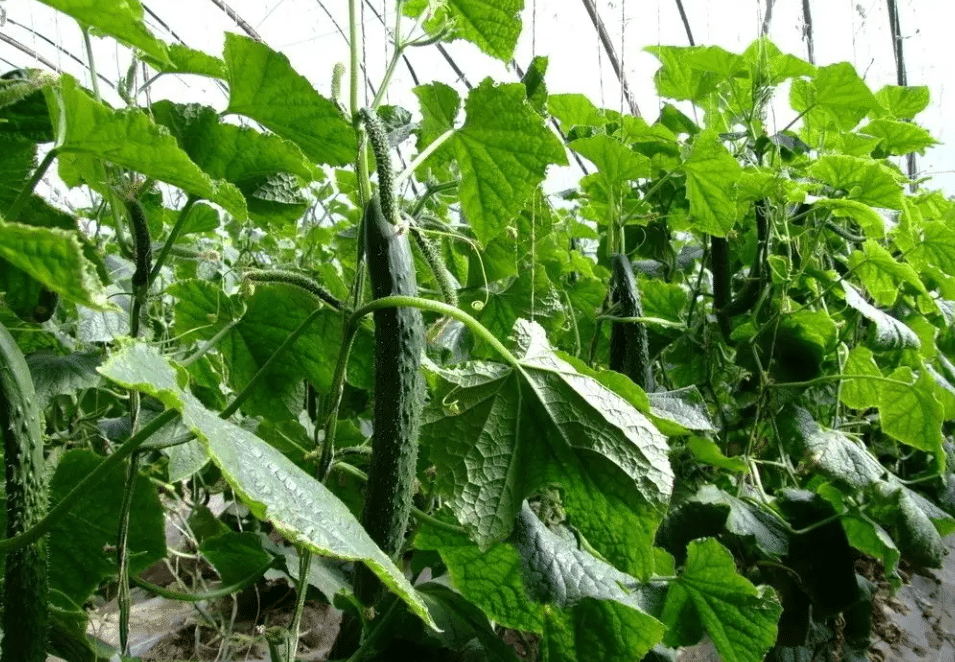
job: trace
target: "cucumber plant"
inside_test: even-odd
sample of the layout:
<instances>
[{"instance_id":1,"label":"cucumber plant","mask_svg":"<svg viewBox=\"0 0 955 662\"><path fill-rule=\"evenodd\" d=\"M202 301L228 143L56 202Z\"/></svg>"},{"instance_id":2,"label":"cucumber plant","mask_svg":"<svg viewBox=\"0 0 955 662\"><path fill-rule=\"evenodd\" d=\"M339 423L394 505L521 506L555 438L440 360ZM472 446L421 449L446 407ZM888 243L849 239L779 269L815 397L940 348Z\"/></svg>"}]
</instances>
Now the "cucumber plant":
<instances>
[{"instance_id":1,"label":"cucumber plant","mask_svg":"<svg viewBox=\"0 0 955 662\"><path fill-rule=\"evenodd\" d=\"M928 90L888 86L874 93L849 65L815 67L759 39L740 54L714 48L649 47L662 63L656 81L660 97L697 106L701 124L669 103L652 122L598 107L581 95L548 93L545 58L536 58L518 82L424 83L414 88L414 111L382 102L402 98L392 76L411 49L459 37L508 62L520 29L507 14L398 2L390 63L381 80L364 80L356 11L347 68L327 62L335 90L326 98L263 41L227 34L221 59L154 39L132 5L116 10L143 31L119 101L66 76L0 78L0 131L12 138L0 164L21 177L0 192L0 322L15 328L37 378L36 405L46 410L53 507L46 516L36 507L0 543L8 561L48 544L55 619L47 646L71 661L101 654L82 634L90 595L119 595L122 649L135 631L128 588L132 582L177 600L200 601L249 588L269 569L285 572L297 598L289 627L263 630L273 660L294 660L307 598L333 602L353 615L335 656L514 659L495 627L529 633L545 659L615 661L694 644L706 630L724 659L810 657L821 644L845 658L860 652L813 638L845 619L853 647L864 646L872 614L850 564L854 554L873 557L886 571L869 579L897 587L900 555L928 566L942 562L942 536L954 531L950 426L955 417L951 200L908 183L890 159L932 146L932 137L914 122ZM186 577L174 588L151 585L139 574L166 554L157 486L190 524L184 552L209 562L224 588L208 591ZM165 75L199 73L219 80L243 126L222 121L223 109L148 98L134 80L143 66ZM70 184L89 186L91 206L66 214L32 191L53 163ZM550 165L566 165L568 152L594 167L559 204L541 188ZM27 504L13 488L41 438L32 432L7 447L8 505ZM765 109L779 89L789 89L792 125L776 131ZM75 8L80 24L109 34L118 24ZM4 656L18 656L30 642L9 636L18 625L5 621ZM41 287L61 298L51 319L37 309ZM215 491L231 506L220 518L200 506ZM221 617L217 630L232 653L243 641ZM38 600L19 634L42 626L45 600ZM833 548L831 568L809 551L820 539ZM135 203L116 193L143 180ZM3 618L23 618L11 594ZM391 171L396 149L407 167Z\"/></svg>"}]
</instances>

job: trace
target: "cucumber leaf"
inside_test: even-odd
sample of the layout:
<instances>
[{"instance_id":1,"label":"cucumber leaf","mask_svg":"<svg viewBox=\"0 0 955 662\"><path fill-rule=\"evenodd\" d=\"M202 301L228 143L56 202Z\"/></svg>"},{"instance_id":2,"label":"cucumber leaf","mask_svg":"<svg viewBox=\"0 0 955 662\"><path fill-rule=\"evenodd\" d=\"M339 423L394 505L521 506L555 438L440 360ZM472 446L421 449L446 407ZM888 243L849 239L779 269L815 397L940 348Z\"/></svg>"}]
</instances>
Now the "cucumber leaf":
<instances>
[{"instance_id":1,"label":"cucumber leaf","mask_svg":"<svg viewBox=\"0 0 955 662\"><path fill-rule=\"evenodd\" d=\"M760 662L776 640L776 625L782 609L772 590L766 586L756 587L737 573L733 557L729 551L712 538L690 541L686 565L675 582L671 585L661 619L667 627L678 630L679 621L687 615L684 610L695 615L709 634L722 659L728 662ZM663 640L668 646L671 634Z\"/></svg>"},{"instance_id":2,"label":"cucumber leaf","mask_svg":"<svg viewBox=\"0 0 955 662\"><path fill-rule=\"evenodd\" d=\"M104 579L114 577L116 573L115 546L125 482L125 467L116 465L54 525L49 538L49 578L51 590L61 592L76 604L82 604ZM136 478L130 513L129 535L130 571L135 574L143 571L165 555L164 513L156 489L144 475ZM102 459L94 453L82 450L70 450L60 459L50 484L50 505L58 504Z\"/></svg>"},{"instance_id":3,"label":"cucumber leaf","mask_svg":"<svg viewBox=\"0 0 955 662\"><path fill-rule=\"evenodd\" d=\"M106 378L122 386L156 397L168 407L179 410L186 425L200 440L226 480L258 519L269 521L290 540L322 555L363 562L423 620L431 626L435 626L424 604L404 575L374 543L348 508L321 483L296 466L278 450L241 427L222 419L201 405L195 397L181 388L175 368L153 348L144 344L129 344L111 357L99 370Z\"/></svg>"},{"instance_id":4,"label":"cucumber leaf","mask_svg":"<svg viewBox=\"0 0 955 662\"><path fill-rule=\"evenodd\" d=\"M565 151L556 136L544 126L543 119L527 102L525 87L521 84L493 84L489 78L470 91L465 103L466 121L449 141L461 172L460 197L462 207L477 238L485 244L503 231L535 193L537 185L543 181L549 164L567 165Z\"/></svg>"},{"instance_id":5,"label":"cucumber leaf","mask_svg":"<svg viewBox=\"0 0 955 662\"><path fill-rule=\"evenodd\" d=\"M95 171L90 170L89 158L93 157L114 163L176 186L195 196L216 202L239 219L247 218L246 202L240 192L231 183L214 180L204 173L178 146L172 136L153 122L143 110L135 109L117 111L96 101L69 75L63 75L60 86L46 92L55 126L63 127L57 136L57 148L61 154L73 155L73 159L61 159L60 172L66 182L75 186L82 181L93 186Z\"/></svg>"},{"instance_id":6,"label":"cucumber leaf","mask_svg":"<svg viewBox=\"0 0 955 662\"><path fill-rule=\"evenodd\" d=\"M230 91L229 104L226 113L236 113L254 119L280 136L298 145L305 154L316 163L338 166L351 162L355 157L357 148L355 134L343 113L334 102L320 95L305 78L292 68L286 56L273 50L263 43L229 32L226 36L224 55L227 68Z\"/></svg>"},{"instance_id":7,"label":"cucumber leaf","mask_svg":"<svg viewBox=\"0 0 955 662\"><path fill-rule=\"evenodd\" d=\"M152 58L161 62L169 62L166 44L154 36L148 29L143 20L143 8L139 0L97 0L93 2L86 0L40 0L45 4L73 17L84 27L90 27L112 36L119 41L131 47L139 49Z\"/></svg>"},{"instance_id":8,"label":"cucumber leaf","mask_svg":"<svg viewBox=\"0 0 955 662\"><path fill-rule=\"evenodd\" d=\"M478 361L453 369L437 369L449 398L436 397L427 413L421 435L437 468L437 484L458 520L473 533L479 545L486 547L509 536L522 501L545 482L558 483L566 493L568 512L572 512L576 524L605 557L611 552L604 544L631 550L629 563L611 557L627 571L643 578L651 569L652 532L658 525L672 488L673 474L668 462L666 440L647 418L621 396L557 356L550 347L541 326L521 320L516 326L518 367ZM638 530L616 526L621 517L641 520ZM609 518L601 506L619 514ZM590 495L605 494L594 503Z\"/></svg>"}]
</instances>

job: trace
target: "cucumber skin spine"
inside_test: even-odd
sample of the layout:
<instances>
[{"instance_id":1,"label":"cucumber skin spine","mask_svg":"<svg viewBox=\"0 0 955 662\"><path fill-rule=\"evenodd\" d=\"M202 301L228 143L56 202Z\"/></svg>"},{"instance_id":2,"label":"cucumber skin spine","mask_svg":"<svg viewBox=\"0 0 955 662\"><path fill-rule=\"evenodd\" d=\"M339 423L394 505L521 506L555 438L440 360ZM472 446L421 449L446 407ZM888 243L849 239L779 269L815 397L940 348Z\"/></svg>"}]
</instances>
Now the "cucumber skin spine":
<instances>
[{"instance_id":1,"label":"cucumber skin spine","mask_svg":"<svg viewBox=\"0 0 955 662\"><path fill-rule=\"evenodd\" d=\"M647 330L643 324L632 322L613 322L611 329L609 368L626 375L645 391L652 391L655 387L649 355L649 346ZM618 317L643 317L642 301L633 272L631 261L626 255L615 254L611 256L612 272L610 291L611 302L618 306Z\"/></svg>"},{"instance_id":2,"label":"cucumber skin spine","mask_svg":"<svg viewBox=\"0 0 955 662\"><path fill-rule=\"evenodd\" d=\"M395 558L403 548L415 484L419 426L424 397L424 383L420 371L421 357L425 344L424 324L419 310L407 307L380 309L373 313L375 325L375 377L373 449L362 522L375 543L390 557ZM378 299L393 295L418 296L414 262L407 232L387 221L376 196L367 204L363 215L366 259L373 298ZM362 565L356 577L356 596L366 604L374 601L380 585L376 577Z\"/></svg>"},{"instance_id":3,"label":"cucumber skin spine","mask_svg":"<svg viewBox=\"0 0 955 662\"><path fill-rule=\"evenodd\" d=\"M5 327L0 323L0 431L4 441L7 509L6 537L13 537L33 527L44 517L47 509L41 421L33 382L23 354ZM6 555L3 597L3 638L0 662L46 662L48 622L46 538L42 537L36 541Z\"/></svg>"}]
</instances>

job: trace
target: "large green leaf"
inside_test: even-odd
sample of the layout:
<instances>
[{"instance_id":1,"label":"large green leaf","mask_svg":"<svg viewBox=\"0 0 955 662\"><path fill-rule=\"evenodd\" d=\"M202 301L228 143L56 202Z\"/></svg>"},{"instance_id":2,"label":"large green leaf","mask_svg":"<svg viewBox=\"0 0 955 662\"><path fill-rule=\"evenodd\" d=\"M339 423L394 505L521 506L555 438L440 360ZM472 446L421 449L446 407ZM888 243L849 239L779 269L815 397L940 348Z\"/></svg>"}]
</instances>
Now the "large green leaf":
<instances>
[{"instance_id":1,"label":"large green leaf","mask_svg":"<svg viewBox=\"0 0 955 662\"><path fill-rule=\"evenodd\" d=\"M913 497L913 492L899 485L884 482L877 485L873 493L874 498L869 510L870 514L893 530L893 537L901 553L910 561L920 566L927 567L940 568L946 554L945 546L938 531L929 517Z\"/></svg>"},{"instance_id":2,"label":"large green leaf","mask_svg":"<svg viewBox=\"0 0 955 662\"><path fill-rule=\"evenodd\" d=\"M876 101L892 116L901 120L909 120L922 111L928 106L930 99L930 92L928 86L904 86L886 85L875 94Z\"/></svg>"},{"instance_id":3,"label":"large green leaf","mask_svg":"<svg viewBox=\"0 0 955 662\"><path fill-rule=\"evenodd\" d=\"M715 90L719 83L743 66L743 59L718 47L691 46L687 47L665 46L649 46L644 49L660 59L661 67L654 76L657 90L660 96L680 100L687 100L699 103Z\"/></svg>"},{"instance_id":4,"label":"large green leaf","mask_svg":"<svg viewBox=\"0 0 955 662\"><path fill-rule=\"evenodd\" d=\"M765 554L772 557L784 557L788 552L788 534L778 516L772 515L749 502L728 493L711 484L707 484L701 487L691 501L706 504L723 505L729 508L725 523L726 531L744 540L750 540Z\"/></svg>"},{"instance_id":5,"label":"large green leaf","mask_svg":"<svg viewBox=\"0 0 955 662\"><path fill-rule=\"evenodd\" d=\"M820 157L809 167L808 174L812 177L826 183L835 189L843 189L848 195L848 199L874 206L895 209L903 209L903 190L899 175L888 166L872 159L845 155L828 154Z\"/></svg>"},{"instance_id":6,"label":"large green leaf","mask_svg":"<svg viewBox=\"0 0 955 662\"><path fill-rule=\"evenodd\" d=\"M511 61L522 26L520 14L524 7L524 0L448 0L447 4L450 14L455 20L455 36L463 38L473 43L486 53L504 62Z\"/></svg>"},{"instance_id":7,"label":"large green leaf","mask_svg":"<svg viewBox=\"0 0 955 662\"><path fill-rule=\"evenodd\" d=\"M559 487L562 494L562 502L575 527L606 560L622 570L642 580L648 579L656 569L652 546L656 531L662 519L659 508L641 497L630 478L617 470L607 458L591 452L575 452L571 461L550 464L546 469L546 485Z\"/></svg>"},{"instance_id":8,"label":"large green leaf","mask_svg":"<svg viewBox=\"0 0 955 662\"><path fill-rule=\"evenodd\" d=\"M422 150L447 131L452 130L461 105L460 95L451 87L439 81L430 84L418 86L413 90L418 99L422 117L418 130L417 149ZM448 178L452 177L449 166L454 154L446 144L441 146L425 160L422 170L430 169L439 172L444 177Z\"/></svg>"},{"instance_id":9,"label":"large green leaf","mask_svg":"<svg viewBox=\"0 0 955 662\"><path fill-rule=\"evenodd\" d=\"M47 351L33 353L27 358L37 395L41 403L41 407L45 407L46 403L56 395L65 394L72 394L81 389L94 388L100 384L101 378L96 369L103 359L98 352L76 352L63 357Z\"/></svg>"},{"instance_id":10,"label":"large green leaf","mask_svg":"<svg viewBox=\"0 0 955 662\"><path fill-rule=\"evenodd\" d=\"M291 333L321 304L310 294L292 285L263 283L257 285L253 294L245 298L227 296L220 287L206 281L188 280L173 284L167 291L178 298L175 308L175 330L189 339L209 339L230 326L217 345L229 364L229 383L237 391L243 389ZM262 415L271 420L296 417L301 405L302 380L307 379L319 390L328 390L332 384L334 365L327 357L336 353L342 339L341 314L326 308L284 355L277 360L243 406L244 412ZM349 372L352 383L367 384L369 380L371 356L369 348L370 334L364 331L359 334Z\"/></svg>"},{"instance_id":11,"label":"large green leaf","mask_svg":"<svg viewBox=\"0 0 955 662\"><path fill-rule=\"evenodd\" d=\"M437 484L460 522L471 530L482 548L509 536L522 500L544 483L557 483L565 492L565 503L577 526L605 556L641 577L653 570L649 552L654 532L670 494L672 479L664 437L628 401L552 353L540 326L522 321L515 327L521 369L478 361L459 368L437 371L452 391L440 404L436 398L421 435L437 468Z\"/></svg>"},{"instance_id":12,"label":"large green leaf","mask_svg":"<svg viewBox=\"0 0 955 662\"><path fill-rule=\"evenodd\" d=\"M139 0L40 0L46 4L75 18L82 26L94 28L115 38L126 45L139 49L154 59L166 63L169 58L166 48L166 44L159 40L148 30L143 21L143 8Z\"/></svg>"},{"instance_id":13,"label":"large green leaf","mask_svg":"<svg viewBox=\"0 0 955 662\"><path fill-rule=\"evenodd\" d=\"M877 105L874 95L851 64L844 62L818 68L814 80L794 80L790 94L790 99L793 109L799 112L809 112L817 109L828 114L839 128L845 131L850 130Z\"/></svg>"},{"instance_id":14,"label":"large green leaf","mask_svg":"<svg viewBox=\"0 0 955 662\"><path fill-rule=\"evenodd\" d=\"M125 467L117 466L80 498L52 529L49 540L50 560L49 568L51 589L62 592L76 604L82 604L104 578L114 576L116 572L115 546L125 481ZM155 488L145 476L137 476L131 503L129 536L130 568L133 573L141 572L165 555L164 514ZM60 501L103 460L89 451L73 450L66 453L58 464L50 485L50 501L54 505Z\"/></svg>"},{"instance_id":15,"label":"large green leaf","mask_svg":"<svg viewBox=\"0 0 955 662\"><path fill-rule=\"evenodd\" d=\"M781 432L791 438L802 451L805 461L812 467L831 477L858 489L862 489L879 480L885 475L886 471L865 446L837 430L824 429L815 421L807 410L797 407L786 410L779 420Z\"/></svg>"},{"instance_id":16,"label":"large green leaf","mask_svg":"<svg viewBox=\"0 0 955 662\"><path fill-rule=\"evenodd\" d=\"M0 155L0 213L5 212L29 181L36 167L37 149L36 144L26 141L4 141L5 148ZM0 128L5 126L4 118L0 115ZM44 102L44 112L46 107Z\"/></svg>"},{"instance_id":17,"label":"large green leaf","mask_svg":"<svg viewBox=\"0 0 955 662\"><path fill-rule=\"evenodd\" d=\"M879 305L890 306L895 303L902 283L908 284L921 293L926 293L926 288L910 264L898 261L891 253L876 242L870 239L865 242L862 251L854 251L849 258L849 266L858 276L868 291Z\"/></svg>"},{"instance_id":18,"label":"large green leaf","mask_svg":"<svg viewBox=\"0 0 955 662\"><path fill-rule=\"evenodd\" d=\"M713 641L724 662L760 662L775 641L781 608L772 590L765 586L758 588L737 573L735 562L729 551L712 538L692 541L689 545L687 562L681 574L671 586L661 619L668 627L675 628L685 609L691 606Z\"/></svg>"},{"instance_id":19,"label":"large green leaf","mask_svg":"<svg viewBox=\"0 0 955 662\"><path fill-rule=\"evenodd\" d=\"M875 344L880 349L898 349L910 347L917 348L921 345L917 335L905 324L868 303L856 289L847 282L843 280L842 285L845 295L846 303L875 325Z\"/></svg>"},{"instance_id":20,"label":"large green leaf","mask_svg":"<svg viewBox=\"0 0 955 662\"><path fill-rule=\"evenodd\" d=\"M847 515L840 519L850 544L855 548L875 558L882 560L884 567L884 576L897 588L901 583L901 579L898 573L899 550L889 534L869 517Z\"/></svg>"},{"instance_id":21,"label":"large green leaf","mask_svg":"<svg viewBox=\"0 0 955 662\"><path fill-rule=\"evenodd\" d=\"M665 434L676 436L687 434L691 431L713 432L716 430L709 416L703 396L694 384L677 390L647 393L650 407L649 412L657 425Z\"/></svg>"},{"instance_id":22,"label":"large green leaf","mask_svg":"<svg viewBox=\"0 0 955 662\"><path fill-rule=\"evenodd\" d=\"M336 104L320 95L307 80L292 68L286 56L273 50L263 43L232 33L226 33L224 56L227 66L230 94L227 113L236 113L252 118L276 133L298 145L313 162L331 165L343 165L354 160L356 152L355 135L343 114Z\"/></svg>"},{"instance_id":23,"label":"large green leaf","mask_svg":"<svg viewBox=\"0 0 955 662\"><path fill-rule=\"evenodd\" d=\"M4 139L5 149L11 151L16 149L36 147L31 143L44 143L53 141L53 129L46 100L41 90L54 84L57 79L47 73L36 69L17 69L0 76L0 139ZM0 155L0 160L7 161L7 155ZM16 147L11 143L23 143Z\"/></svg>"},{"instance_id":24,"label":"large green leaf","mask_svg":"<svg viewBox=\"0 0 955 662\"><path fill-rule=\"evenodd\" d=\"M690 203L690 212L696 230L720 237L726 236L735 223L737 215L736 186L742 174L742 168L721 142L718 135L712 131L704 131L696 137L692 151L683 166L686 176L687 197Z\"/></svg>"},{"instance_id":25,"label":"large green leaf","mask_svg":"<svg viewBox=\"0 0 955 662\"><path fill-rule=\"evenodd\" d=\"M854 200L843 198L821 198L814 201L814 205L829 210L835 218L847 218L857 223L868 236L880 238L884 236L888 230L886 220L875 210L867 204Z\"/></svg>"},{"instance_id":26,"label":"large green leaf","mask_svg":"<svg viewBox=\"0 0 955 662\"><path fill-rule=\"evenodd\" d=\"M261 224L291 216L293 221L301 216L308 204L301 191L304 184L318 178L320 174L296 145L277 136L225 123L214 109L196 104L183 105L160 100L151 107L156 122L166 127L176 138L179 145L199 167L211 177L227 181L235 185L247 199L251 218ZM287 172L302 179L296 182L294 177L287 177L291 184L287 201L263 201L262 188L270 179L274 180Z\"/></svg>"},{"instance_id":27,"label":"large green leaf","mask_svg":"<svg viewBox=\"0 0 955 662\"><path fill-rule=\"evenodd\" d=\"M137 109L116 111L96 101L85 92L71 76L63 75L60 86L48 92L54 124L62 129L57 134L57 148L62 153L74 153L105 160L179 187L188 193L217 203L238 218L243 219L247 216L245 199L232 184L211 179L178 146L172 136L155 124L145 112ZM72 176L67 182L73 185L80 183ZM87 181L91 186L95 181Z\"/></svg>"},{"instance_id":28,"label":"large green leaf","mask_svg":"<svg viewBox=\"0 0 955 662\"><path fill-rule=\"evenodd\" d=\"M228 181L242 187L243 183L267 173L284 172L295 174L307 182L320 175L297 146L272 134L267 134L223 122L215 109L198 104L177 104L164 100L152 104L151 110L157 123L167 128L190 158L211 177Z\"/></svg>"},{"instance_id":29,"label":"large green leaf","mask_svg":"<svg viewBox=\"0 0 955 662\"><path fill-rule=\"evenodd\" d=\"M560 122L561 129L566 132L575 126L602 126L607 120L604 113L594 105L592 101L582 94L564 93L566 94L551 94L548 99L548 112Z\"/></svg>"},{"instance_id":30,"label":"large green leaf","mask_svg":"<svg viewBox=\"0 0 955 662\"><path fill-rule=\"evenodd\" d=\"M470 601L477 605L494 621L506 627L528 632L542 633L544 627L543 605L531 600L522 578L521 562L515 547L503 542L495 543L483 550L465 534L424 523L419 529L415 539L415 548L438 551L446 566L455 587Z\"/></svg>"},{"instance_id":31,"label":"large green leaf","mask_svg":"<svg viewBox=\"0 0 955 662\"><path fill-rule=\"evenodd\" d=\"M888 377L894 382L880 382L879 408L882 427L885 432L903 443L933 454L943 469L946 457L942 449L943 440L942 429L943 418L942 406L934 394L935 388L934 381L928 371L921 371L917 380L913 380L912 370L907 367L899 367Z\"/></svg>"},{"instance_id":32,"label":"large green leaf","mask_svg":"<svg viewBox=\"0 0 955 662\"><path fill-rule=\"evenodd\" d=\"M273 560L272 556L264 550L260 534L249 532L236 532L231 530L219 535L203 540L199 550L206 559L213 565L220 576L224 585L234 585L255 575L264 573Z\"/></svg>"},{"instance_id":33,"label":"large green leaf","mask_svg":"<svg viewBox=\"0 0 955 662\"><path fill-rule=\"evenodd\" d=\"M225 80L228 74L226 66L222 59L188 47L182 44L171 44L166 48L170 63L152 62L159 70L169 73L188 74L200 75Z\"/></svg>"},{"instance_id":34,"label":"large green leaf","mask_svg":"<svg viewBox=\"0 0 955 662\"><path fill-rule=\"evenodd\" d=\"M564 529L561 536L547 529L525 505L522 511L512 544L496 543L484 552L464 535L425 525L419 531L415 541L418 548L439 550L456 588L495 621L504 626L544 634L542 643L553 660L605 660L609 662L642 654L662 637L662 625L646 613L648 596L636 580L577 548L574 537Z\"/></svg>"},{"instance_id":35,"label":"large green leaf","mask_svg":"<svg viewBox=\"0 0 955 662\"><path fill-rule=\"evenodd\" d=\"M879 395L879 385L877 380L864 379L847 379L842 386L840 393L840 398L843 403L852 408L863 410L877 406ZM857 345L849 353L843 368L843 373L847 375L871 376L881 378L882 374L875 362L873 352L865 346Z\"/></svg>"},{"instance_id":36,"label":"large green leaf","mask_svg":"<svg viewBox=\"0 0 955 662\"><path fill-rule=\"evenodd\" d=\"M547 527L524 501L511 540L520 557L525 585L532 599L545 604L551 604L564 608L575 605L585 598L614 601L644 613L648 606L641 585L633 578L578 547L574 533L561 526L555 527L557 532ZM643 652L662 638L663 629L655 619L645 614L644 628L648 630L648 643Z\"/></svg>"},{"instance_id":37,"label":"large green leaf","mask_svg":"<svg viewBox=\"0 0 955 662\"><path fill-rule=\"evenodd\" d=\"M815 72L815 66L793 55L784 53L766 37L762 36L750 44L742 55L750 64L752 78L770 85L778 85L787 79L802 76L812 76Z\"/></svg>"},{"instance_id":38,"label":"large green leaf","mask_svg":"<svg viewBox=\"0 0 955 662\"><path fill-rule=\"evenodd\" d=\"M617 190L619 186L625 182L650 177L650 161L647 157L632 150L615 138L605 134L599 134L594 136L575 140L569 143L569 147L589 160L596 165L601 175L605 178L607 187L613 190Z\"/></svg>"},{"instance_id":39,"label":"large green leaf","mask_svg":"<svg viewBox=\"0 0 955 662\"><path fill-rule=\"evenodd\" d=\"M914 152L924 154L925 149L938 143L928 131L910 122L879 119L871 122L862 128L860 132L880 139L881 148L885 154L902 155Z\"/></svg>"},{"instance_id":40,"label":"large green leaf","mask_svg":"<svg viewBox=\"0 0 955 662\"><path fill-rule=\"evenodd\" d=\"M922 236L914 248L907 257L917 269L935 268L948 275L955 274L955 230L948 221L939 220L924 223L922 227Z\"/></svg>"},{"instance_id":41,"label":"large green leaf","mask_svg":"<svg viewBox=\"0 0 955 662\"><path fill-rule=\"evenodd\" d=\"M322 555L363 562L421 618L434 626L427 610L404 575L374 543L345 505L322 484L296 466L276 449L241 427L220 418L200 404L196 398L181 388L175 368L152 347L142 344L130 344L114 354L99 370L106 378L123 386L156 397L168 407L179 410L186 425L201 441L229 484L257 518L269 521L290 540Z\"/></svg>"},{"instance_id":42,"label":"large green leaf","mask_svg":"<svg viewBox=\"0 0 955 662\"><path fill-rule=\"evenodd\" d=\"M558 610L550 607L545 610L545 628L541 644L547 660L558 662L615 662L619 660L638 660L653 644L648 644L652 638L659 642L662 627L658 621L640 612L613 601L586 598L569 610Z\"/></svg>"},{"instance_id":43,"label":"large green leaf","mask_svg":"<svg viewBox=\"0 0 955 662\"><path fill-rule=\"evenodd\" d=\"M0 219L0 258L4 259L68 301L99 310L108 310L116 308L109 301L98 278L95 265L87 259L76 231L68 231L56 228L35 227L16 223L5 223Z\"/></svg>"},{"instance_id":44,"label":"large green leaf","mask_svg":"<svg viewBox=\"0 0 955 662\"><path fill-rule=\"evenodd\" d=\"M485 244L504 230L533 194L546 175L549 164L567 164L566 154L557 137L544 126L543 119L527 102L525 87L520 84L494 84L487 78L468 95L465 106L467 117L462 128L449 140L461 172L460 198L462 207L477 238Z\"/></svg>"},{"instance_id":45,"label":"large green leaf","mask_svg":"<svg viewBox=\"0 0 955 662\"><path fill-rule=\"evenodd\" d=\"M485 613L477 606L465 598L459 593L437 581L417 585L416 590L428 606L429 610L442 632L429 632L430 638L437 641L444 648L459 652L463 658L476 653L478 648L484 656L480 658L489 662L519 662L515 650L499 636Z\"/></svg>"}]
</instances>

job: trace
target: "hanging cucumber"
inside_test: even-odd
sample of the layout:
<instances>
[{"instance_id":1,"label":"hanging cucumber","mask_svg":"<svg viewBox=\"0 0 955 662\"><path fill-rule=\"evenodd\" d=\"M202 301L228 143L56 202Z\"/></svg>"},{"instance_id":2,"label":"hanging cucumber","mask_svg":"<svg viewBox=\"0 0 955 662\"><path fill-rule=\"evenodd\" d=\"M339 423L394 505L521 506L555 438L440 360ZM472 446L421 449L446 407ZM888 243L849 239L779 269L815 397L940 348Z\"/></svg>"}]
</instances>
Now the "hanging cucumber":
<instances>
[{"instance_id":1,"label":"hanging cucumber","mask_svg":"<svg viewBox=\"0 0 955 662\"><path fill-rule=\"evenodd\" d=\"M635 383L646 391L652 391L655 387L649 355L649 348L647 331L643 323L618 321L612 324L610 346L610 369L626 374ZM626 255L615 254L611 256L612 272L610 288L610 299L616 310L616 316L624 318L643 317L643 310L641 296L633 272L630 260Z\"/></svg>"},{"instance_id":2,"label":"hanging cucumber","mask_svg":"<svg viewBox=\"0 0 955 662\"><path fill-rule=\"evenodd\" d=\"M749 272L746 286L733 299L730 283L730 261L728 241L720 237L711 237L711 269L713 276L714 311L722 334L727 342L731 342L732 318L749 311L757 302L766 280L763 268L768 252L769 232L765 201L758 201L755 205L755 212L757 235L757 244L752 265Z\"/></svg>"},{"instance_id":3,"label":"hanging cucumber","mask_svg":"<svg viewBox=\"0 0 955 662\"><path fill-rule=\"evenodd\" d=\"M132 278L132 286L144 289L148 284L152 267L152 248L147 218L142 204L136 199L125 200L125 203L132 227L136 259L135 260L135 271Z\"/></svg>"},{"instance_id":4,"label":"hanging cucumber","mask_svg":"<svg viewBox=\"0 0 955 662\"><path fill-rule=\"evenodd\" d=\"M420 372L421 358L425 343L424 326L418 309L401 307L375 310L375 373L373 450L362 522L372 539L390 556L397 557L403 546L415 482L419 421L423 403L424 387ZM366 205L363 218L366 258L373 297L377 299L393 295L418 296L413 260L407 230L390 223L381 208L377 197ZM366 604L373 603L380 585L376 577L362 565L356 577L356 596Z\"/></svg>"},{"instance_id":5,"label":"hanging cucumber","mask_svg":"<svg viewBox=\"0 0 955 662\"><path fill-rule=\"evenodd\" d=\"M755 212L757 235L757 245L752 264L750 268L744 288L736 295L734 299L723 307L723 312L731 318L747 312L755 305L764 286L763 269L767 254L768 230L768 222L766 216L765 202L760 201L755 204Z\"/></svg>"},{"instance_id":6,"label":"hanging cucumber","mask_svg":"<svg viewBox=\"0 0 955 662\"><path fill-rule=\"evenodd\" d=\"M456 308L458 304L457 290L454 284L450 273L440 254L438 247L425 235L423 229L417 225L413 225L411 229L413 237L421 253L431 272L440 291L443 302Z\"/></svg>"},{"instance_id":7,"label":"hanging cucumber","mask_svg":"<svg viewBox=\"0 0 955 662\"><path fill-rule=\"evenodd\" d=\"M713 280L713 307L720 330L727 343L731 343L732 325L730 316L725 311L730 302L731 297L730 280L729 251L727 239L721 237L711 236L710 264Z\"/></svg>"},{"instance_id":8,"label":"hanging cucumber","mask_svg":"<svg viewBox=\"0 0 955 662\"><path fill-rule=\"evenodd\" d=\"M285 270L258 270L245 273L245 279L252 282L273 283L282 283L292 285L306 291L333 308L340 311L343 307L341 302L312 278L302 273Z\"/></svg>"},{"instance_id":9,"label":"hanging cucumber","mask_svg":"<svg viewBox=\"0 0 955 662\"><path fill-rule=\"evenodd\" d=\"M44 517L47 507L44 476L41 420L32 379L23 354L5 327L0 324L0 432L3 436L6 470L6 503L7 519L6 534L8 538L18 535L33 527ZM3 634L1 662L44 662L46 658L48 618L47 595L47 562L45 537L12 552L6 556L3 596Z\"/></svg>"}]
</instances>

